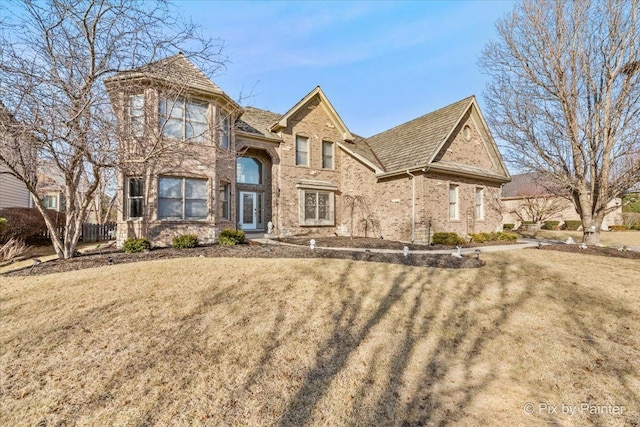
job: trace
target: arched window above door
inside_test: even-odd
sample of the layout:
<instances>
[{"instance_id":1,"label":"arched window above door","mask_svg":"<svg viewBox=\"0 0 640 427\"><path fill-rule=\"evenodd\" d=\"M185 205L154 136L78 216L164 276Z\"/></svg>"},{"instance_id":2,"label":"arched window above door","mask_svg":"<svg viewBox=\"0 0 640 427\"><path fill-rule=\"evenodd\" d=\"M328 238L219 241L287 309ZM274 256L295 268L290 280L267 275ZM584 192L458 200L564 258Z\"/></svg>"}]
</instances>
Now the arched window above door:
<instances>
[{"instance_id":1,"label":"arched window above door","mask_svg":"<svg viewBox=\"0 0 640 427\"><path fill-rule=\"evenodd\" d=\"M257 159L250 157L239 157L237 160L237 179L236 177L238 183L253 184L262 184L262 165Z\"/></svg>"}]
</instances>

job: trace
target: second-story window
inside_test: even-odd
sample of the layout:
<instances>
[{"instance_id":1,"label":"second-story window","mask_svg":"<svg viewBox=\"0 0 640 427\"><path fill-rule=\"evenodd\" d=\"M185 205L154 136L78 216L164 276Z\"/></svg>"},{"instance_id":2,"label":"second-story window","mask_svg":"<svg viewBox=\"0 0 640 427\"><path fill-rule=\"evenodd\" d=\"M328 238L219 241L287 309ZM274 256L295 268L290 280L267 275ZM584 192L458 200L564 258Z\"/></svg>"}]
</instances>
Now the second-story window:
<instances>
[{"instance_id":1,"label":"second-story window","mask_svg":"<svg viewBox=\"0 0 640 427\"><path fill-rule=\"evenodd\" d=\"M224 148L229 148L230 136L230 117L226 114L222 114L220 118L220 128L219 132L220 138L220 146Z\"/></svg>"},{"instance_id":2,"label":"second-story window","mask_svg":"<svg viewBox=\"0 0 640 427\"><path fill-rule=\"evenodd\" d=\"M159 109L160 128L163 136L186 140L196 142L203 142L207 140L208 134L208 123L207 118L208 104L199 102L182 100L161 99Z\"/></svg>"},{"instance_id":3,"label":"second-story window","mask_svg":"<svg viewBox=\"0 0 640 427\"><path fill-rule=\"evenodd\" d=\"M145 120L144 109L144 94L138 94L129 96L129 102L128 111L130 128L130 132L132 136L138 137L142 137L144 132L144 124Z\"/></svg>"},{"instance_id":4,"label":"second-story window","mask_svg":"<svg viewBox=\"0 0 640 427\"><path fill-rule=\"evenodd\" d=\"M329 141L323 141L322 144L323 155L322 160L322 169L334 169L333 150L333 143Z\"/></svg>"},{"instance_id":5,"label":"second-story window","mask_svg":"<svg viewBox=\"0 0 640 427\"><path fill-rule=\"evenodd\" d=\"M302 136L296 136L296 145L295 149L296 159L296 165L307 166L309 165L309 138Z\"/></svg>"}]
</instances>

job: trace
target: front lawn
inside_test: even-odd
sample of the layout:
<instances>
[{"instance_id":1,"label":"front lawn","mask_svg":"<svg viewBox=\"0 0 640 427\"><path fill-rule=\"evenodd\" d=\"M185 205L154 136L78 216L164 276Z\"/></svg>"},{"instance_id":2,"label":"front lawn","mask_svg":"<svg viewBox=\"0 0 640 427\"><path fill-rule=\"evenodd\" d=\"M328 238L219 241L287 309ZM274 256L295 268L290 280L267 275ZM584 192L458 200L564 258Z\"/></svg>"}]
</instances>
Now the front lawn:
<instances>
[{"instance_id":1,"label":"front lawn","mask_svg":"<svg viewBox=\"0 0 640 427\"><path fill-rule=\"evenodd\" d=\"M482 268L454 270L332 259L265 259L179 258L124 264L32 277L1 277L0 290L0 425L308 425L435 425L446 422L468 425L610 424L633 425L640 415L640 293L638 287L640 263L633 260L529 250L482 255L488 264ZM592 407L618 409L616 414L591 413ZM576 408L572 414L561 413L562 404Z\"/></svg>"}]
</instances>

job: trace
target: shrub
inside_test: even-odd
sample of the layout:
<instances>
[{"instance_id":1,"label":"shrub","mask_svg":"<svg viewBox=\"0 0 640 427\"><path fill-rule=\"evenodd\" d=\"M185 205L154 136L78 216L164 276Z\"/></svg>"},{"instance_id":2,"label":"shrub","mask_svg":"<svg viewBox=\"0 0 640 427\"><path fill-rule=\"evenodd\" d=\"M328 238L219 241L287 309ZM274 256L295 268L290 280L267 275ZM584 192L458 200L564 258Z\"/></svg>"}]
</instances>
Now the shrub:
<instances>
[{"instance_id":1,"label":"shrub","mask_svg":"<svg viewBox=\"0 0 640 427\"><path fill-rule=\"evenodd\" d=\"M6 218L0 218L0 233L4 231L7 228L8 224L8 220L7 222Z\"/></svg>"},{"instance_id":2,"label":"shrub","mask_svg":"<svg viewBox=\"0 0 640 427\"><path fill-rule=\"evenodd\" d=\"M151 249L151 245L149 240L145 238L129 238L124 242L123 247L125 253L136 253Z\"/></svg>"},{"instance_id":3,"label":"shrub","mask_svg":"<svg viewBox=\"0 0 640 427\"><path fill-rule=\"evenodd\" d=\"M0 230L0 241L7 241L13 238L28 241L32 241L45 238L47 232L47 228L44 219L40 213L36 208L5 208L0 210L0 217L6 218L7 226L4 230ZM65 223L65 214L48 209L47 214L52 220L56 226L63 227Z\"/></svg>"},{"instance_id":4,"label":"shrub","mask_svg":"<svg viewBox=\"0 0 640 427\"><path fill-rule=\"evenodd\" d=\"M184 235L173 237L172 244L173 247L178 249L195 248L198 244L198 237L194 234L186 234Z\"/></svg>"},{"instance_id":5,"label":"shrub","mask_svg":"<svg viewBox=\"0 0 640 427\"><path fill-rule=\"evenodd\" d=\"M0 246L0 261L10 261L25 254L29 248L23 241L15 238L12 238L4 244Z\"/></svg>"},{"instance_id":6,"label":"shrub","mask_svg":"<svg viewBox=\"0 0 640 427\"><path fill-rule=\"evenodd\" d=\"M542 227L541 228L545 230L557 230L559 227L560 221L544 221L544 223Z\"/></svg>"},{"instance_id":7,"label":"shrub","mask_svg":"<svg viewBox=\"0 0 640 427\"><path fill-rule=\"evenodd\" d=\"M574 231L579 229L581 225L581 221L579 220L566 220L565 223L566 229Z\"/></svg>"},{"instance_id":8,"label":"shrub","mask_svg":"<svg viewBox=\"0 0 640 427\"><path fill-rule=\"evenodd\" d=\"M505 232L497 232L496 234L495 232L496 238L496 240L501 241L517 241L518 237L519 236L515 233Z\"/></svg>"},{"instance_id":9,"label":"shrub","mask_svg":"<svg viewBox=\"0 0 640 427\"><path fill-rule=\"evenodd\" d=\"M640 223L637 223L633 225L628 229L636 231L640 231Z\"/></svg>"},{"instance_id":10,"label":"shrub","mask_svg":"<svg viewBox=\"0 0 640 427\"><path fill-rule=\"evenodd\" d=\"M225 246L232 246L237 244L241 244L245 242L245 235L244 231L240 230L229 229L225 229L220 233L219 240L219 244Z\"/></svg>"},{"instance_id":11,"label":"shrub","mask_svg":"<svg viewBox=\"0 0 640 427\"><path fill-rule=\"evenodd\" d=\"M495 233L486 233L482 232L484 233L477 233L468 235L472 238L472 241L478 243L482 243L495 240Z\"/></svg>"},{"instance_id":12,"label":"shrub","mask_svg":"<svg viewBox=\"0 0 640 427\"><path fill-rule=\"evenodd\" d=\"M503 229L506 230L510 230L514 229L515 225L516 224L510 223L506 223L508 224L503 224Z\"/></svg>"},{"instance_id":13,"label":"shrub","mask_svg":"<svg viewBox=\"0 0 640 427\"><path fill-rule=\"evenodd\" d=\"M610 225L609 228L612 231L625 231L629 230L629 227L626 225Z\"/></svg>"},{"instance_id":14,"label":"shrub","mask_svg":"<svg viewBox=\"0 0 640 427\"><path fill-rule=\"evenodd\" d=\"M462 237L453 232L439 232L433 234L432 239L432 244L453 245L461 245L466 243L466 240Z\"/></svg>"},{"instance_id":15,"label":"shrub","mask_svg":"<svg viewBox=\"0 0 640 427\"><path fill-rule=\"evenodd\" d=\"M517 241L518 235L514 233L506 232L495 232L493 233L482 233L470 234L472 241L476 243L480 243L500 241Z\"/></svg>"}]
</instances>

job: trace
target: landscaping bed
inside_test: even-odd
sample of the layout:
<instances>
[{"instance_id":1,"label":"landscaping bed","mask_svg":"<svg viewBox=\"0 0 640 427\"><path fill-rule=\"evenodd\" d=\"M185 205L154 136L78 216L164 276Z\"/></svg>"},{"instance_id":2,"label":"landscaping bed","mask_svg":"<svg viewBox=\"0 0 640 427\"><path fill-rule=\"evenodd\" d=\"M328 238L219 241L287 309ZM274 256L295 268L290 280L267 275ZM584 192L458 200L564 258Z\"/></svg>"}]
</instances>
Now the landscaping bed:
<instances>
[{"instance_id":1,"label":"landscaping bed","mask_svg":"<svg viewBox=\"0 0 640 427\"><path fill-rule=\"evenodd\" d=\"M47 274L118 264L151 260L187 257L223 257L246 258L310 258L347 259L416 266L451 268L477 268L486 264L474 256L465 256L457 258L450 255L424 254L410 254L406 257L400 253L386 253L351 251L340 251L316 248L312 250L307 246L297 246L251 243L233 246L222 246L218 245L204 246L189 249L157 248L145 253L138 253L128 254L116 249L88 251L77 257L67 260L56 260L45 262L9 272L3 275L12 276Z\"/></svg>"},{"instance_id":2,"label":"landscaping bed","mask_svg":"<svg viewBox=\"0 0 640 427\"><path fill-rule=\"evenodd\" d=\"M615 257L629 259L640 259L640 252L636 251L616 249L618 248L592 246L588 246L584 249L581 248L579 244L552 244L548 245L543 245L541 249L549 251L557 251L575 253L594 255L610 257Z\"/></svg>"}]
</instances>

